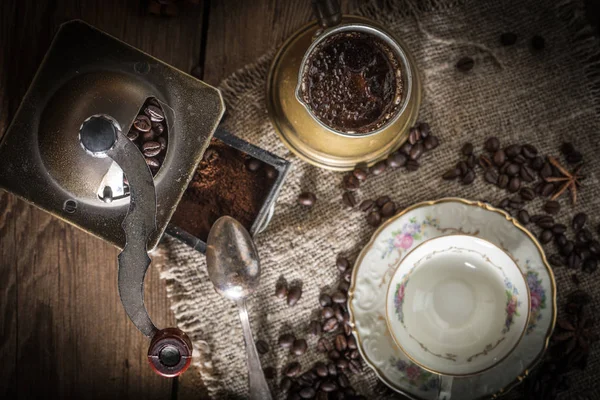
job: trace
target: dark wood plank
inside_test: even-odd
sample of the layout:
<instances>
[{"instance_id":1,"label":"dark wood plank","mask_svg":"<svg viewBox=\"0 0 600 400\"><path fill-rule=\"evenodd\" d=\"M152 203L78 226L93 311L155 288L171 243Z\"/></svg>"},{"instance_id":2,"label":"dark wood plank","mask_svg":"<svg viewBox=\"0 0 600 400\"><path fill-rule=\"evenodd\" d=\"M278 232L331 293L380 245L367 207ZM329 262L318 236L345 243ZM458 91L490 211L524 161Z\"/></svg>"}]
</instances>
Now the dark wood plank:
<instances>
[{"instance_id":1,"label":"dark wood plank","mask_svg":"<svg viewBox=\"0 0 600 400\"><path fill-rule=\"evenodd\" d=\"M152 372L146 361L147 341L131 324L120 305L116 284L117 278L116 249L42 212L9 194L1 192L0 199L0 310L2 317L0 352L3 362L0 380L0 399L17 393L24 398L31 398L33 393L45 393L45 398L104 398L163 399L170 398L173 380L162 379ZM0 135L5 130L8 119L16 110L59 24L71 19L80 18L141 49L185 71L189 71L198 61L201 41L202 6L186 5L178 18L166 19L145 15L138 0L62 0L43 2L32 0L7 0L0 3ZM146 305L158 326L174 325L174 319L169 309L164 282L160 281L158 271L153 267L146 280Z\"/></svg>"},{"instance_id":2,"label":"dark wood plank","mask_svg":"<svg viewBox=\"0 0 600 400\"><path fill-rule=\"evenodd\" d=\"M248 1L226 0L213 0L211 3L206 41L207 41L203 79L208 83L216 85L223 79L245 65L254 61L261 55L270 49L281 44L285 39L297 29L312 19L311 0L286 1L280 0L260 0ZM346 13L366 2L365 0L341 0L342 11Z\"/></svg>"}]
</instances>

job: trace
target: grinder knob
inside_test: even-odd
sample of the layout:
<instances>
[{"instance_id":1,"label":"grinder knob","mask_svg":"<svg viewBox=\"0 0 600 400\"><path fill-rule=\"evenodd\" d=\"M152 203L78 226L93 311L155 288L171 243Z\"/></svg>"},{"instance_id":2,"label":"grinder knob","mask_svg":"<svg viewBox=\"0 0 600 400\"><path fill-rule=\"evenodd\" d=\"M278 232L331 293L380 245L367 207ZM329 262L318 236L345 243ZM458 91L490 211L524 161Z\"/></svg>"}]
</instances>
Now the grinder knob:
<instances>
[{"instance_id":1,"label":"grinder knob","mask_svg":"<svg viewBox=\"0 0 600 400\"><path fill-rule=\"evenodd\" d=\"M152 339L148 351L148 359L155 372L164 377L175 377L185 372L191 363L192 355L192 344L189 338L184 332L177 328L166 328L157 332Z\"/></svg>"}]
</instances>

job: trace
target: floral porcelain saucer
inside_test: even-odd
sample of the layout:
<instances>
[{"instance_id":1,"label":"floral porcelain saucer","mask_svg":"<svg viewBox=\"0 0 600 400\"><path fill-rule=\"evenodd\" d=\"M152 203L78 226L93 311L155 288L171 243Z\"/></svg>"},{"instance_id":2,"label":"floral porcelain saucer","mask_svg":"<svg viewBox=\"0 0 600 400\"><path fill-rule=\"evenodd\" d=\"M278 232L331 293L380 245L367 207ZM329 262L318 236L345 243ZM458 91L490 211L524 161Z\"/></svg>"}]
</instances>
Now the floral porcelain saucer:
<instances>
[{"instance_id":1,"label":"floral porcelain saucer","mask_svg":"<svg viewBox=\"0 0 600 400\"><path fill-rule=\"evenodd\" d=\"M352 326L362 356L383 382L393 389L414 399L433 400L448 398L465 400L495 397L505 393L520 382L540 359L546 348L556 320L556 285L552 271L547 263L542 249L534 237L507 214L484 203L451 198L436 201L420 203L410 207L394 217L381 226L361 253L355 265L348 299ZM425 240L451 234L467 234L489 241L502 249L511 256L525 276L530 292L530 313L524 336L513 352L495 367L475 376L454 378L450 389L440 375L425 370L413 363L407 355L396 345L386 323L386 289L400 261L414 248Z\"/></svg>"}]
</instances>

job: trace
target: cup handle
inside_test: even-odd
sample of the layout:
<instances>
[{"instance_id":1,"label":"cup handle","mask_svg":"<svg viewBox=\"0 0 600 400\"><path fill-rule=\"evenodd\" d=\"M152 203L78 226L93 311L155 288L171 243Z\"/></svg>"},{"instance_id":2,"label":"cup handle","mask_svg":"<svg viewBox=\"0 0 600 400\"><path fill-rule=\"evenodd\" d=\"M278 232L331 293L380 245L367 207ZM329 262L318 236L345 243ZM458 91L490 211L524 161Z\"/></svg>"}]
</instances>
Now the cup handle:
<instances>
[{"instance_id":1,"label":"cup handle","mask_svg":"<svg viewBox=\"0 0 600 400\"><path fill-rule=\"evenodd\" d=\"M451 398L452 385L454 377L448 376L440 375L440 381L439 390L437 398L437 400L450 400Z\"/></svg>"},{"instance_id":2,"label":"cup handle","mask_svg":"<svg viewBox=\"0 0 600 400\"><path fill-rule=\"evenodd\" d=\"M340 24L342 17L341 10L339 4L337 0L312 0L312 5L313 11L318 21L318 24L324 29L326 29Z\"/></svg>"}]
</instances>

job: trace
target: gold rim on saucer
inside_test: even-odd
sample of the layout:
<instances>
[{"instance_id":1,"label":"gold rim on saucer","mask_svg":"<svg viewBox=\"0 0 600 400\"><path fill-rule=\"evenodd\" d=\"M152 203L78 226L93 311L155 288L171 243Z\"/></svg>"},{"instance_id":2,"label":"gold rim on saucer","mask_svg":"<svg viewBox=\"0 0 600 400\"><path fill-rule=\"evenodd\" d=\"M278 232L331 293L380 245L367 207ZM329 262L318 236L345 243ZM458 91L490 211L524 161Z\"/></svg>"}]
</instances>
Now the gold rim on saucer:
<instances>
[{"instance_id":1,"label":"gold rim on saucer","mask_svg":"<svg viewBox=\"0 0 600 400\"><path fill-rule=\"evenodd\" d=\"M519 274L523 280L526 288L527 298L527 313L525 319L526 323L520 334L518 339L508 353L493 364L486 368L472 373L464 374L454 374L444 373L428 367L415 359L410 355L400 343L393 331L389 321L390 317L388 313L387 302L389 299L391 284L394 276L402 263L410 254L430 241L446 236L463 236L472 238L477 236L465 234L453 234L451 235L444 235L431 238L425 240L406 253L398 262L393 271L386 293L386 324L394 342L410 360L421 368L427 371L438 375L442 375L454 377L469 377L478 375L496 366L507 358L518 346L523 338L526 331L526 326L530 316L530 305L531 303L530 290L526 279L515 260L507 251L492 243L484 239L476 237L477 239L486 242L499 250L508 256L519 270ZM400 217L402 214L398 214ZM413 272L411 270L409 274Z\"/></svg>"},{"instance_id":2,"label":"gold rim on saucer","mask_svg":"<svg viewBox=\"0 0 600 400\"><path fill-rule=\"evenodd\" d=\"M494 393L482 396L479 398L495 398L506 393L523 381L534 367L540 362L548 347L551 335L555 327L557 316L556 283L553 271L549 265L543 249L536 238L525 228L505 211L495 208L487 203L452 197L448 197L436 200L420 202L408 207L385 222L372 234L371 238L360 253L354 265L347 301L352 331L357 340L357 346L360 353L382 382L394 390L414 399L423 399L413 394L398 389L396 385L384 376L379 368L366 356L360 336L356 328L354 315L355 313L352 305L357 277L358 265L360 265L366 255L371 249L376 239L381 233L386 228L401 217L411 211L428 206L445 203L460 203L471 206L475 206L501 215L518 229L528 236L537 249L541 257L542 263L548 274L552 291L552 309L551 322L547 330L543 348L524 370L513 381Z\"/></svg>"}]
</instances>

